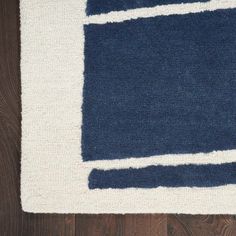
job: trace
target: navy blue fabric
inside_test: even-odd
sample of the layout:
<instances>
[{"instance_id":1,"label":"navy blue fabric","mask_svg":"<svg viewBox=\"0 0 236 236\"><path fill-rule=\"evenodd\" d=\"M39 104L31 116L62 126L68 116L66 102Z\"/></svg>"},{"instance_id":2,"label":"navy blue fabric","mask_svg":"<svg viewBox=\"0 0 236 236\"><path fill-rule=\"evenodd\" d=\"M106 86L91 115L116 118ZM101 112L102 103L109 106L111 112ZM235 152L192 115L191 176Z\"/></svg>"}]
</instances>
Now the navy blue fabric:
<instances>
[{"instance_id":1,"label":"navy blue fabric","mask_svg":"<svg viewBox=\"0 0 236 236\"><path fill-rule=\"evenodd\" d=\"M150 166L145 168L137 169L123 169L103 170L93 169L89 176L89 188L93 189L120 188L118 189L134 187L139 188L154 188L162 186L167 187L210 187L223 185L230 184L236 184L236 163L226 163L228 164L214 165L191 165L169 166Z\"/></svg>"},{"instance_id":2,"label":"navy blue fabric","mask_svg":"<svg viewBox=\"0 0 236 236\"><path fill-rule=\"evenodd\" d=\"M158 17L125 22L101 25L85 25L85 70L82 135L82 154L85 161L92 160L150 156L152 155L209 152L216 150L236 149L236 9L193 14Z\"/></svg>"},{"instance_id":3,"label":"navy blue fabric","mask_svg":"<svg viewBox=\"0 0 236 236\"><path fill-rule=\"evenodd\" d=\"M205 2L210 1L208 0L88 0L87 3L87 7L86 9L87 15L92 15L96 14L107 13L111 11L116 11L132 9L146 7L153 7L158 5L175 4L184 3Z\"/></svg>"}]
</instances>

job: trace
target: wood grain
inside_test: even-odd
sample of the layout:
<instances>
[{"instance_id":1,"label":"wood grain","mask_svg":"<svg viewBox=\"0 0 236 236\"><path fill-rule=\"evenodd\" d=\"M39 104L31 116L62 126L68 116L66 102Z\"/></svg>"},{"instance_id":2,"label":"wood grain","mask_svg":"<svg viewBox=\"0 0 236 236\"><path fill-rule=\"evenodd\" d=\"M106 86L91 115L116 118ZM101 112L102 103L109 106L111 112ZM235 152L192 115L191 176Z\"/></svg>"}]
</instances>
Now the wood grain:
<instances>
[{"instance_id":1,"label":"wood grain","mask_svg":"<svg viewBox=\"0 0 236 236\"><path fill-rule=\"evenodd\" d=\"M111 236L144 236L167 236L167 219L166 215L150 215L152 214L146 215L142 214L138 215L126 214L128 215L78 215L76 218L76 236L98 236L102 235Z\"/></svg>"},{"instance_id":2,"label":"wood grain","mask_svg":"<svg viewBox=\"0 0 236 236\"><path fill-rule=\"evenodd\" d=\"M233 216L226 216L222 215L214 216L204 215L206 216L200 215L195 216L183 215L169 215L168 218L168 235L171 236L173 235L178 236L190 236L188 235L195 236L231 236L236 235L236 218Z\"/></svg>"},{"instance_id":3,"label":"wood grain","mask_svg":"<svg viewBox=\"0 0 236 236\"><path fill-rule=\"evenodd\" d=\"M187 235L206 236L216 235L229 236L236 236L236 221L234 216L201 216L179 215L92 215L81 215L35 214L23 213L20 204L20 142L21 132L20 123L21 119L20 86L20 42L19 19L19 0L0 0L0 236L105 236L163 236L170 235L183 236Z\"/></svg>"}]
</instances>

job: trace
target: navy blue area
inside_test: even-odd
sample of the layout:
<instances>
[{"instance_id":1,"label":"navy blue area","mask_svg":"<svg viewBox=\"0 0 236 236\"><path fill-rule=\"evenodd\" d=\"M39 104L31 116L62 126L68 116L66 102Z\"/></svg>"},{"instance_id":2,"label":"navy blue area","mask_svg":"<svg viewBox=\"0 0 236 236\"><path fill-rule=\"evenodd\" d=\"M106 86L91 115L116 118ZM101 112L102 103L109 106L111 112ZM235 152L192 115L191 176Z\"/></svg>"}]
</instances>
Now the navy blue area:
<instances>
[{"instance_id":1,"label":"navy blue area","mask_svg":"<svg viewBox=\"0 0 236 236\"><path fill-rule=\"evenodd\" d=\"M85 70L82 135L82 154L84 160L113 159L168 154L193 153L232 149L236 148L236 9L193 14L158 17L103 25L85 25Z\"/></svg>"},{"instance_id":2,"label":"navy blue area","mask_svg":"<svg viewBox=\"0 0 236 236\"><path fill-rule=\"evenodd\" d=\"M206 2L210 0L88 0L87 3L87 7L86 9L87 15L92 15L96 14L107 13L113 11L118 11L132 9L146 7L153 7L159 5L174 4L187 3L202 2Z\"/></svg>"},{"instance_id":3,"label":"navy blue area","mask_svg":"<svg viewBox=\"0 0 236 236\"><path fill-rule=\"evenodd\" d=\"M224 185L229 184L236 184L236 163L226 163L228 164L214 165L210 164L206 165L191 165L169 166L150 166L145 168L137 169L123 169L103 170L93 169L89 176L89 188L93 189L100 188L98 189L117 188L121 189L133 187L138 188L154 188L162 186L165 187L211 187Z\"/></svg>"}]
</instances>

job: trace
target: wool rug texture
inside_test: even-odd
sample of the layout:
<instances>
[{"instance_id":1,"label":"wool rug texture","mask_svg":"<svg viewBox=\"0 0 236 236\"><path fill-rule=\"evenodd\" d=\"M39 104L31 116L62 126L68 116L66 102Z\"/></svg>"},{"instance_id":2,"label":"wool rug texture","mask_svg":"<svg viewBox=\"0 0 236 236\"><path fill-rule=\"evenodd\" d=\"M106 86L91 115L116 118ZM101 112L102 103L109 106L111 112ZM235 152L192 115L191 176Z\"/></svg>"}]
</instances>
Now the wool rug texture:
<instances>
[{"instance_id":1,"label":"wool rug texture","mask_svg":"<svg viewBox=\"0 0 236 236\"><path fill-rule=\"evenodd\" d=\"M236 0L230 0L39 0L20 0L21 22L21 69L22 91L22 142L21 191L22 207L25 212L44 213L178 213L201 214L236 214Z\"/></svg>"}]
</instances>

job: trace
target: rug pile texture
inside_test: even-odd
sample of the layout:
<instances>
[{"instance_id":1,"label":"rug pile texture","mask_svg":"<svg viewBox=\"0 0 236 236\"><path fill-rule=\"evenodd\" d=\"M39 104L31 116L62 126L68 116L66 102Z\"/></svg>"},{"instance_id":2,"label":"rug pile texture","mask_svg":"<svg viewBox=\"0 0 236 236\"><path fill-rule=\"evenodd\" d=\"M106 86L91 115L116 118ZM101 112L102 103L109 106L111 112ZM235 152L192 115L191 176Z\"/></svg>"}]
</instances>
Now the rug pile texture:
<instances>
[{"instance_id":1,"label":"rug pile texture","mask_svg":"<svg viewBox=\"0 0 236 236\"><path fill-rule=\"evenodd\" d=\"M22 144L21 195L23 211L42 213L180 213L203 214L236 214L236 0L230 0L86 0L20 0L21 20L21 69L22 91Z\"/></svg>"}]
</instances>

